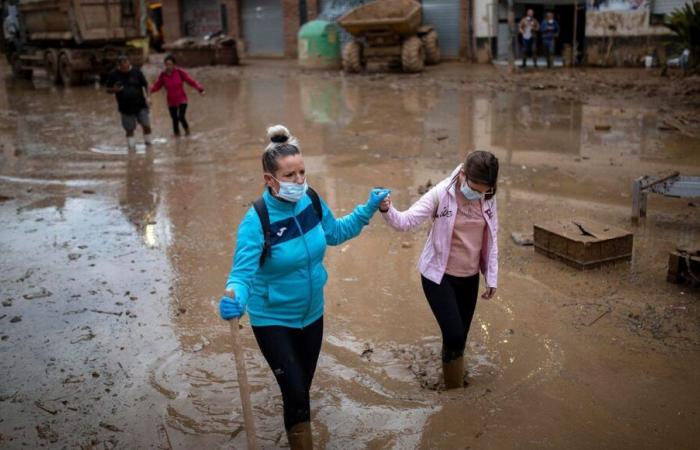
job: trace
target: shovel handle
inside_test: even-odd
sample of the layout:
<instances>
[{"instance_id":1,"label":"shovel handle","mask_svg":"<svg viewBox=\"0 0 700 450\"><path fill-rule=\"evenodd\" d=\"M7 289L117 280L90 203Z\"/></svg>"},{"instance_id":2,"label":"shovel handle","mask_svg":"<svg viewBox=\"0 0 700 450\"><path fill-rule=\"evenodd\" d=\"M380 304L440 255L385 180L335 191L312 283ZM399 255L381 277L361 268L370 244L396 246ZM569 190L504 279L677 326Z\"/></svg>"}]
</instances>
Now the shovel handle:
<instances>
[{"instance_id":1,"label":"shovel handle","mask_svg":"<svg viewBox=\"0 0 700 450\"><path fill-rule=\"evenodd\" d=\"M242 406L245 429L248 447L249 450L257 450L256 435L250 391L245 364L244 351L240 341L239 324L239 318L234 318L229 321L233 344L235 362Z\"/></svg>"}]
</instances>

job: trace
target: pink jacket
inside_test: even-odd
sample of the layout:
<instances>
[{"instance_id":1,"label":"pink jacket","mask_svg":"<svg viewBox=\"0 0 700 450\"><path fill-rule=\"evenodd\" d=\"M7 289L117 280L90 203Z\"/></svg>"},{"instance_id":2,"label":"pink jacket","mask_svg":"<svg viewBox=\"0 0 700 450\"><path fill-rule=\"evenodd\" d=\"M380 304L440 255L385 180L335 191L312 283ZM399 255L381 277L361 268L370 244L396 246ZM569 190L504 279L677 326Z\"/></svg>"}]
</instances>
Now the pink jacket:
<instances>
[{"instance_id":1,"label":"pink jacket","mask_svg":"<svg viewBox=\"0 0 700 450\"><path fill-rule=\"evenodd\" d=\"M395 209L392 205L387 213L382 214L387 223L393 228L399 231L406 231L417 227L430 217L435 218L419 261L418 266L420 273L428 279L439 284L441 282L447 266L457 207L456 190L454 186L448 190L453 178L460 172L461 164L453 172L451 176L443 180L424 195L406 211L401 212ZM498 264L498 248L497 243L498 221L496 198L481 201L483 214L487 225L485 229L484 244L482 248L480 266L488 287L497 287Z\"/></svg>"},{"instance_id":2,"label":"pink jacket","mask_svg":"<svg viewBox=\"0 0 700 450\"><path fill-rule=\"evenodd\" d=\"M161 72L156 81L150 89L151 94L156 92L164 85L167 93L167 103L169 107L178 106L183 103L187 103L187 96L184 89L184 83L186 82L200 92L205 89L185 71L177 66L169 75L166 71Z\"/></svg>"}]
</instances>

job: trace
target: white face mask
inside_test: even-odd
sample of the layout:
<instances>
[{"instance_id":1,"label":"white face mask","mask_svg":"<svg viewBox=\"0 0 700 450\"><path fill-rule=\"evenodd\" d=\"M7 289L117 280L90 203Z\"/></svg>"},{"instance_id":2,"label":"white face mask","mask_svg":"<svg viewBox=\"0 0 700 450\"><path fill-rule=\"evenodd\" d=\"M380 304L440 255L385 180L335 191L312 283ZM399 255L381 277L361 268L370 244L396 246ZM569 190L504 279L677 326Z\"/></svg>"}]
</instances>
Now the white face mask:
<instances>
[{"instance_id":1,"label":"white face mask","mask_svg":"<svg viewBox=\"0 0 700 450\"><path fill-rule=\"evenodd\" d=\"M299 201L306 193L308 189L308 184L305 178L303 185L292 182L286 182L278 180L274 177L273 177L280 185L279 190L276 195L281 198L290 202L295 203Z\"/></svg>"},{"instance_id":2,"label":"white face mask","mask_svg":"<svg viewBox=\"0 0 700 450\"><path fill-rule=\"evenodd\" d=\"M479 192L472 189L465 181L461 185L460 190L464 196L468 200L479 200L484 198L485 194Z\"/></svg>"}]
</instances>

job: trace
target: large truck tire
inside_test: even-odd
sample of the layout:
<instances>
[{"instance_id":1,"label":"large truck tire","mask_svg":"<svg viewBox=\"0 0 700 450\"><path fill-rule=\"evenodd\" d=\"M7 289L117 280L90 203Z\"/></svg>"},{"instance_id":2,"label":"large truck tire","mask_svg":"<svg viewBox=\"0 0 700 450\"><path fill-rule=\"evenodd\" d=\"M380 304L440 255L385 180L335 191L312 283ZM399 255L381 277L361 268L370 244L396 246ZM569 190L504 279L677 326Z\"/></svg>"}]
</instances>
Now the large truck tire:
<instances>
[{"instance_id":1,"label":"large truck tire","mask_svg":"<svg viewBox=\"0 0 700 450\"><path fill-rule=\"evenodd\" d=\"M73 86L79 83L82 78L80 73L75 71L69 57L68 53L61 53L59 57L59 72L61 81L64 86L68 87Z\"/></svg>"},{"instance_id":2,"label":"large truck tire","mask_svg":"<svg viewBox=\"0 0 700 450\"><path fill-rule=\"evenodd\" d=\"M348 73L358 73L362 71L362 61L361 48L359 43L355 41L351 41L346 43L342 51L342 63L344 71Z\"/></svg>"},{"instance_id":3,"label":"large truck tire","mask_svg":"<svg viewBox=\"0 0 700 450\"><path fill-rule=\"evenodd\" d=\"M49 50L45 52L44 61L45 69L47 73L47 77L52 84L58 84L62 81L59 72L58 62L59 56L57 51L53 49L49 49Z\"/></svg>"},{"instance_id":4,"label":"large truck tire","mask_svg":"<svg viewBox=\"0 0 700 450\"><path fill-rule=\"evenodd\" d=\"M412 36L405 40L402 45L401 52L402 52L401 56L402 70L407 73L417 73L423 71L425 60L425 54L423 44L420 38L416 36Z\"/></svg>"},{"instance_id":5,"label":"large truck tire","mask_svg":"<svg viewBox=\"0 0 700 450\"><path fill-rule=\"evenodd\" d=\"M439 63L441 59L441 56L439 44L438 34L436 30L432 30L422 37L422 41L424 45L425 51L425 65L435 65Z\"/></svg>"},{"instance_id":6,"label":"large truck tire","mask_svg":"<svg viewBox=\"0 0 700 450\"><path fill-rule=\"evenodd\" d=\"M20 53L15 51L11 53L8 57L8 61L11 66L14 78L27 79L31 79L34 71L23 68L20 57Z\"/></svg>"}]
</instances>

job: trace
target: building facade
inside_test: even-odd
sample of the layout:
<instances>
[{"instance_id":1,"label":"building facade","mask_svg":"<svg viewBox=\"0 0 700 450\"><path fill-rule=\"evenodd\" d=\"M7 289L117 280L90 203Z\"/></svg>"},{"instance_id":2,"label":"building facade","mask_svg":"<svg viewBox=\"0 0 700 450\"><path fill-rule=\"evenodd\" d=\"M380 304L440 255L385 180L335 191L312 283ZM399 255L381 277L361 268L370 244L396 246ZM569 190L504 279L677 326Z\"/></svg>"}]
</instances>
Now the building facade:
<instances>
[{"instance_id":1,"label":"building facade","mask_svg":"<svg viewBox=\"0 0 700 450\"><path fill-rule=\"evenodd\" d=\"M652 55L663 61L666 56L666 42L670 32L663 25L664 16L691 0L514 0L513 9L516 25L529 9L533 9L536 19L542 20L546 12L553 12L561 28L556 51L570 60L593 65L640 65L645 55ZM162 4L166 43L184 36L202 36L212 32L223 31L239 39L244 56L252 57L279 57L294 58L297 54L297 35L302 24L316 18L335 20L345 12L370 0L164 0ZM510 42L507 0L421 0L423 7L423 23L434 25L438 32L443 57L449 59L464 59L483 62L507 58L511 44L516 56L520 54L517 36Z\"/></svg>"},{"instance_id":2,"label":"building facade","mask_svg":"<svg viewBox=\"0 0 700 450\"><path fill-rule=\"evenodd\" d=\"M303 23L318 18L333 20L352 8L369 0L163 0L162 5L165 41L170 42L185 36L202 36L213 32L222 31L241 40L245 55L255 57L296 57L298 30ZM422 0L424 22L432 24L438 29L442 53L446 58L462 58L472 56L471 8L473 0Z\"/></svg>"}]
</instances>

